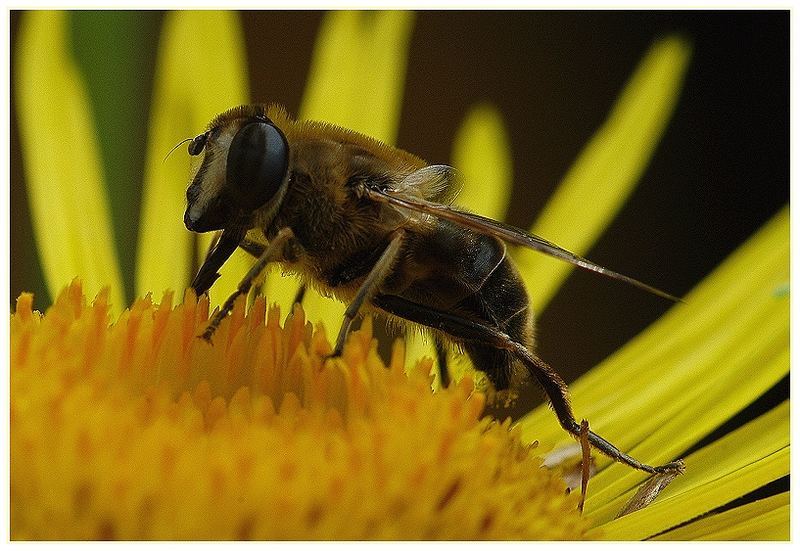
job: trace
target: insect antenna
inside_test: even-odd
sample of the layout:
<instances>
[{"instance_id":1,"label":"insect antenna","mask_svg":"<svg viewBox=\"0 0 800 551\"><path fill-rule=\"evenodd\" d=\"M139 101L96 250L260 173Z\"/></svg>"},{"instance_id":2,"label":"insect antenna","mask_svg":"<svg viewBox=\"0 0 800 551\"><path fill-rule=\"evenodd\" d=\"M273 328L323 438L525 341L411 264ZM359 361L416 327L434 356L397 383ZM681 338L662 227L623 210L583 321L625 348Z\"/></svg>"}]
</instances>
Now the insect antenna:
<instances>
[{"instance_id":1,"label":"insect antenna","mask_svg":"<svg viewBox=\"0 0 800 551\"><path fill-rule=\"evenodd\" d=\"M167 153L162 161L162 162L166 162L167 158L179 147L183 144L187 142L191 142L194 138L186 138L177 144Z\"/></svg>"}]
</instances>

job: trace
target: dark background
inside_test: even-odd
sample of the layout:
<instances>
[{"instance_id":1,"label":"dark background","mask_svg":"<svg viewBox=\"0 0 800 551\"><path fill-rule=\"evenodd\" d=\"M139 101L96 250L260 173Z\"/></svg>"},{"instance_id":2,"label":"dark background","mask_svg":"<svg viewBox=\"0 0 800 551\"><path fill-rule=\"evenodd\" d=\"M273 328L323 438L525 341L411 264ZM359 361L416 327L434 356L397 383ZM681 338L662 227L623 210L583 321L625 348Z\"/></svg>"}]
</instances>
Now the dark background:
<instances>
[{"instance_id":1,"label":"dark background","mask_svg":"<svg viewBox=\"0 0 800 551\"><path fill-rule=\"evenodd\" d=\"M448 163L453 135L472 103L487 100L499 107L511 136L515 185L507 222L528 228L563 175L605 117L618 94L654 38L677 31L693 41L694 53L676 112L637 190L596 246L587 255L589 259L682 296L789 200L789 12L723 12L462 12L419 12L412 37L398 145L432 162ZM162 16L160 12L74 12L72 17L73 40L79 64L94 56L126 59L137 68L131 75L84 68L92 98L117 98L134 113L122 119L119 110L97 107L95 114L105 145L113 141L128 144L123 153L105 154L106 179L113 188L112 206L129 299L132 295L139 194L155 55ZM669 303L630 287L589 274L575 272L538 321L539 352L570 381L623 344L669 308ZM297 113L321 16L319 12L257 12L243 14L253 101L278 101ZM23 289L36 292L36 308L45 308L50 300L41 281L28 215L12 94L11 159L11 304ZM11 12L11 42L15 43L19 12Z\"/></svg>"}]
</instances>

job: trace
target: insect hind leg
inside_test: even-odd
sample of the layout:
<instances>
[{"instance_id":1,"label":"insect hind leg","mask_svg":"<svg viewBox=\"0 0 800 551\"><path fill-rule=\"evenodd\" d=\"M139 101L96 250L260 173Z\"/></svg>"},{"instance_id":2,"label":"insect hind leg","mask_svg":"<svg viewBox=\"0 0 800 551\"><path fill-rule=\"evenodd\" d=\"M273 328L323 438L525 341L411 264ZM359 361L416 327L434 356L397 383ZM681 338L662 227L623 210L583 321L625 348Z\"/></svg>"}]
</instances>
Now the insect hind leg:
<instances>
[{"instance_id":1,"label":"insect hind leg","mask_svg":"<svg viewBox=\"0 0 800 551\"><path fill-rule=\"evenodd\" d=\"M462 343L480 344L509 353L522 362L531 374L543 388L563 429L580 439L582 430L571 409L567 387L559 375L545 362L532 353L523 345L514 341L506 334L496 329L469 319L412 302L399 296L378 294L372 299L373 304L389 313L441 331ZM624 453L608 441L592 431L588 431L588 442L598 450L616 461L651 474L676 471L681 472L684 464L679 461L655 467L643 463Z\"/></svg>"}]
</instances>

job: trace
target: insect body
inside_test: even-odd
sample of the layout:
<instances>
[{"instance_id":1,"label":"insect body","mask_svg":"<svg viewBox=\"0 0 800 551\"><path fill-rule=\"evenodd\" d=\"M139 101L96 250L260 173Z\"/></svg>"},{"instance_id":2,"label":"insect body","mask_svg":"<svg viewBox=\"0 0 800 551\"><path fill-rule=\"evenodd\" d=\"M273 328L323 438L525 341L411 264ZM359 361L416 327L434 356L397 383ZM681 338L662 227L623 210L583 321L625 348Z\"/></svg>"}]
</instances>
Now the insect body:
<instances>
[{"instance_id":1,"label":"insect body","mask_svg":"<svg viewBox=\"0 0 800 551\"><path fill-rule=\"evenodd\" d=\"M349 304L333 352L340 355L351 322L362 309L429 329L440 351L447 344L458 344L499 391L507 390L523 377L532 376L544 389L563 428L577 437L582 431L571 410L566 386L556 372L534 354L533 316L524 285L506 250L507 243L529 247L669 298L665 293L585 260L542 239L496 221L450 207L446 203L455 186L456 172L448 166L430 165L411 154L352 131L324 123L293 121L280 106L253 105L234 108L216 117L205 132L191 141L188 153L204 157L187 191L186 228L199 232L222 230L221 236L191 283L199 295L211 288L221 266L238 246L258 258L238 289L212 321L203 336L209 338L238 295L247 292L251 284L268 263L277 262L300 275L305 284ZM589 443L616 460L651 473L681 469L679 461L655 468L626 455L594 432L589 432ZM449 380L441 352L439 367L444 384Z\"/></svg>"}]
</instances>

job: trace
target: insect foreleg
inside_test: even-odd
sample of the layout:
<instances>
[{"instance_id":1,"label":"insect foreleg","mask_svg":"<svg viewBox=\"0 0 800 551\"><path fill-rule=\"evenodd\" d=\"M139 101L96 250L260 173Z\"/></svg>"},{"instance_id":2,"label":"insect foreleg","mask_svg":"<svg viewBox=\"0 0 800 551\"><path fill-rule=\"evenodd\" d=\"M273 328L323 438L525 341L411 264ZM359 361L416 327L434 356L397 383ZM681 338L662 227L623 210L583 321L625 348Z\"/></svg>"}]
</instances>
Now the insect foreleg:
<instances>
[{"instance_id":1,"label":"insect foreleg","mask_svg":"<svg viewBox=\"0 0 800 551\"><path fill-rule=\"evenodd\" d=\"M249 239L245 238L240 242L238 246L243 250L254 257L259 258L264 252L266 247L260 243L253 241Z\"/></svg>"},{"instance_id":2,"label":"insect foreleg","mask_svg":"<svg viewBox=\"0 0 800 551\"><path fill-rule=\"evenodd\" d=\"M219 276L218 270L230 257L236 249L243 236L243 231L240 229L227 229L220 234L216 234L213 239L211 245L207 251L203 264L196 275L191 285L197 295L199 296L208 291Z\"/></svg>"},{"instance_id":3,"label":"insect foreleg","mask_svg":"<svg viewBox=\"0 0 800 551\"><path fill-rule=\"evenodd\" d=\"M409 301L399 296L378 294L373 299L373 303L380 308L399 317L437 329L464 343L481 344L495 348L509 351L525 365L529 372L542 387L547 395L562 428L577 438L581 437L581 425L576 421L571 408L566 384L548 364L532 353L523 345L514 341L506 334L496 329L451 313L441 311ZM655 467L644 464L623 452L606 440L592 431L588 431L588 440L593 447L617 461L648 473L679 472L683 470L683 463L678 461Z\"/></svg>"},{"instance_id":4,"label":"insect foreleg","mask_svg":"<svg viewBox=\"0 0 800 551\"><path fill-rule=\"evenodd\" d=\"M250 269L240 283L235 291L226 301L222 307L214 316L201 336L205 340L209 341L221 322L232 310L235 300L240 296L248 293L253 283L265 268L268 263L280 260L284 258L284 247L295 236L290 228L283 228L276 235Z\"/></svg>"},{"instance_id":5,"label":"insect foreleg","mask_svg":"<svg viewBox=\"0 0 800 551\"><path fill-rule=\"evenodd\" d=\"M255 241L244 238L239 245L240 248L254 257L259 258L264 252L265 246ZM292 304L299 303L297 304L302 304L307 287L305 284L301 284L295 296Z\"/></svg>"},{"instance_id":6,"label":"insect foreleg","mask_svg":"<svg viewBox=\"0 0 800 551\"><path fill-rule=\"evenodd\" d=\"M345 312L344 319L338 334L334 350L330 357L337 357L341 355L349 328L353 320L358 313L365 300L369 299L376 291L389 273L400 250L404 233L400 230L396 230L393 234L388 245L359 288L355 297L348 306Z\"/></svg>"}]
</instances>

